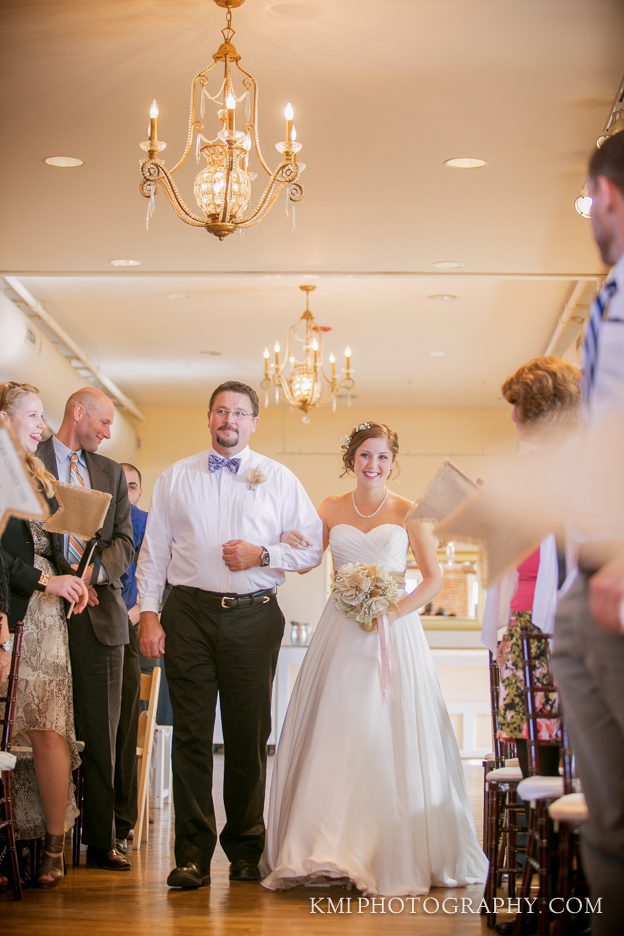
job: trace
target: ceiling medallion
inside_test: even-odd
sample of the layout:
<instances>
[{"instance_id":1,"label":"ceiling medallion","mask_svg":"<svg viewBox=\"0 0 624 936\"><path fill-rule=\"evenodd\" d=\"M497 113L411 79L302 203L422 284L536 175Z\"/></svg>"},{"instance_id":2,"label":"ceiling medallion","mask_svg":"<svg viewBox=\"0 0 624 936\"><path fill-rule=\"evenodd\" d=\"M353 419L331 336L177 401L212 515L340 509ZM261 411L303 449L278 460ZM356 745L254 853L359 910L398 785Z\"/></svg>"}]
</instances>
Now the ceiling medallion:
<instances>
[{"instance_id":1,"label":"ceiling medallion","mask_svg":"<svg viewBox=\"0 0 624 936\"><path fill-rule=\"evenodd\" d=\"M309 410L331 400L332 411L336 410L336 401L339 394L346 395L350 405L351 391L355 385L351 368L351 348L345 348L345 365L341 375L337 375L335 355L329 354L329 373L325 367L323 356L323 334L330 331L332 327L319 325L309 307L309 295L317 288L313 285L302 285L298 288L306 294L306 307L298 321L289 327L288 331L284 363L281 358L281 347L278 341L274 346L274 362L270 363L270 354L267 347L264 352L264 375L261 385L265 392L265 406L269 406L269 389L275 388L275 403L279 402L281 393L288 403L302 411L305 424L310 422Z\"/></svg>"},{"instance_id":2,"label":"ceiling medallion","mask_svg":"<svg viewBox=\"0 0 624 936\"><path fill-rule=\"evenodd\" d=\"M158 105L152 101L147 141L139 144L148 156L141 164L141 194L148 199L147 227L155 209L155 197L159 189L163 191L178 217L191 226L203 228L221 240L233 232L254 226L264 219L281 193L286 194L286 212L295 223L295 204L303 198L303 188L298 179L305 166L297 162L297 155L303 147L296 140L293 108L289 103L284 110L285 124L284 140L275 144L281 160L274 170L270 170L261 150L258 125L258 84L254 76L241 65L241 57L233 44L232 9L241 5L245 0L214 0L217 6L226 8L226 25L222 31L223 41L212 57L212 63L197 72L192 82L188 131L185 149L173 168L168 169L159 157L166 145L158 136ZM201 214L192 212L182 198L174 178L191 153L204 165L194 179L194 195ZM251 198L251 183L258 176L248 168L252 151L261 174L267 175L265 187L255 207L248 211ZM218 130L214 138L208 140L205 116L216 105ZM213 95L208 91L209 75L219 64L223 67L223 80ZM237 129L237 105L242 112L242 129Z\"/></svg>"}]
</instances>

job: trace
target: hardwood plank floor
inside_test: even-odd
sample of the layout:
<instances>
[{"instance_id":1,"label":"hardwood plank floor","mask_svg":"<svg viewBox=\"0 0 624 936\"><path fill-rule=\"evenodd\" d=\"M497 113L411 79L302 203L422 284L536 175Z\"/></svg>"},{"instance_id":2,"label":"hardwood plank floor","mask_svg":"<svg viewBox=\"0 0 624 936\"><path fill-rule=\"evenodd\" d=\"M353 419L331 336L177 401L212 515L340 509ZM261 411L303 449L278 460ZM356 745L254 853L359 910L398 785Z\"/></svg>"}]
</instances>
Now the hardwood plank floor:
<instances>
[{"instance_id":1,"label":"hardwood plank floor","mask_svg":"<svg viewBox=\"0 0 624 936\"><path fill-rule=\"evenodd\" d=\"M276 895L255 884L229 883L227 859L218 846L212 863L212 886L192 892L169 891L164 882L173 862L173 830L171 806L154 810L149 843L132 854L133 870L129 873L115 873L85 868L71 868L59 888L49 891L27 889L21 902L15 903L0 894L0 933L40 936L107 936L126 933L130 936L265 936L284 931L290 936L324 936L360 934L410 934L470 936L486 931L484 919L478 913L460 912L462 898L470 900L475 911L483 894L482 885L450 890L433 889L425 906L425 898L376 900L363 898L357 892L339 888L300 888ZM481 766L467 761L464 767L477 828L481 831ZM223 772L223 757L215 756L215 800L220 827L224 820L220 795ZM445 896L450 899L445 914L441 906ZM342 907L342 913L331 912L330 897L335 908ZM312 899L317 898L316 911L312 912Z\"/></svg>"}]
</instances>

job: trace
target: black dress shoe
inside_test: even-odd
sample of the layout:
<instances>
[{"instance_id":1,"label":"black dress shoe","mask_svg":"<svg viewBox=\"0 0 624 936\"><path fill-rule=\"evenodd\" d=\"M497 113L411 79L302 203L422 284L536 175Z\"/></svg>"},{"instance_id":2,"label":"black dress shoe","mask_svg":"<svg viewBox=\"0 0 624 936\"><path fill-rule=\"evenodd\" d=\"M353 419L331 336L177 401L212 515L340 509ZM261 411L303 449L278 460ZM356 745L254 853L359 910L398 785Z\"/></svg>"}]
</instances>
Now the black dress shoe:
<instances>
[{"instance_id":1,"label":"black dress shoe","mask_svg":"<svg viewBox=\"0 0 624 936\"><path fill-rule=\"evenodd\" d=\"M201 869L197 864L192 862L183 866L179 866L173 869L169 874L167 880L167 885L172 888L189 889L196 889L210 884L210 873Z\"/></svg>"},{"instance_id":2,"label":"black dress shoe","mask_svg":"<svg viewBox=\"0 0 624 936\"><path fill-rule=\"evenodd\" d=\"M131 862L115 848L108 851L96 848L88 845L86 862L87 866L112 871L129 871L132 867Z\"/></svg>"},{"instance_id":3,"label":"black dress shoe","mask_svg":"<svg viewBox=\"0 0 624 936\"><path fill-rule=\"evenodd\" d=\"M261 875L257 864L246 860L242 859L230 863L229 879L233 881L253 882L261 880Z\"/></svg>"}]
</instances>

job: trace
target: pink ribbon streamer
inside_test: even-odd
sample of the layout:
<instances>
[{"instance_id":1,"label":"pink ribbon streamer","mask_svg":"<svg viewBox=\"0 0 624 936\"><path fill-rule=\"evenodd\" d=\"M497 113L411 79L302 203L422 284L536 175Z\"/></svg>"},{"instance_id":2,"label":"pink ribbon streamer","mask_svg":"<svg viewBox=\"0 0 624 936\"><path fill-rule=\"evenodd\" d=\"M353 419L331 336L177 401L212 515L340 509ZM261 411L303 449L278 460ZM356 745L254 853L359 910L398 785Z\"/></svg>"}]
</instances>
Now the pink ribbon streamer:
<instances>
[{"instance_id":1,"label":"pink ribbon streamer","mask_svg":"<svg viewBox=\"0 0 624 936\"><path fill-rule=\"evenodd\" d=\"M385 698L387 690L391 688L392 670L392 661L390 649L390 638L388 617L385 613L378 621L378 625L380 648L381 678L381 685L382 697Z\"/></svg>"}]
</instances>

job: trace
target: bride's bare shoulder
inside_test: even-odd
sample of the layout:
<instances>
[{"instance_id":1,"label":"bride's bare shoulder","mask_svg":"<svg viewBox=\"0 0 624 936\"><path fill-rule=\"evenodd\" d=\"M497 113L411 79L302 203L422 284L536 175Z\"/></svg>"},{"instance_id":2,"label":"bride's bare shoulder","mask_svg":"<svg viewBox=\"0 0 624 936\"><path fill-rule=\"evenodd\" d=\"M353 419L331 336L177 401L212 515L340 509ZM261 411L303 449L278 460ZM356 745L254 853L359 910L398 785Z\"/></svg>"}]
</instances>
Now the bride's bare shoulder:
<instances>
[{"instance_id":1,"label":"bride's bare shoulder","mask_svg":"<svg viewBox=\"0 0 624 936\"><path fill-rule=\"evenodd\" d=\"M392 498L390 506L397 517L400 517L403 522L405 521L409 513L414 508L414 502L408 499L396 494L393 492L391 496Z\"/></svg>"}]
</instances>

